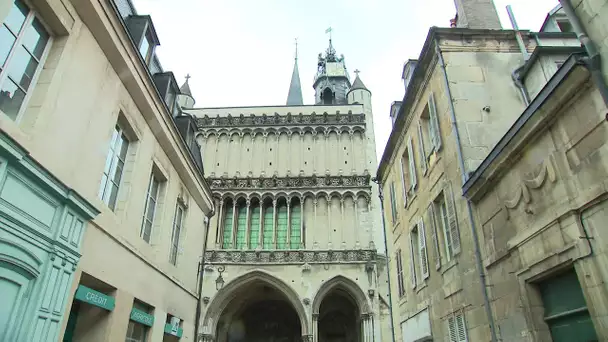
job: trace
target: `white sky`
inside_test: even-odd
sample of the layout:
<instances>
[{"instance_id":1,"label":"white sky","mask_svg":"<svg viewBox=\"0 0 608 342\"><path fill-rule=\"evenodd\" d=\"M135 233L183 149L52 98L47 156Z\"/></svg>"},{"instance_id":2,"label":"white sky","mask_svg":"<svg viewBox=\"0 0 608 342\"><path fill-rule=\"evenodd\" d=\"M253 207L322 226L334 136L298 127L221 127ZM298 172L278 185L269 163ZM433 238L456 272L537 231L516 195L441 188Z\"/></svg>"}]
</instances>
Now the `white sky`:
<instances>
[{"instance_id":1,"label":"white sky","mask_svg":"<svg viewBox=\"0 0 608 342\"><path fill-rule=\"evenodd\" d=\"M198 107L285 105L293 66L294 38L299 37L299 68L305 104L314 104L314 92L312 85L318 54L326 49L329 40L324 29L332 26L334 46L338 54L344 54L347 67L354 81L354 69L361 70L360 77L372 94L378 161L381 156L390 132L389 108L392 101L403 99L404 89L401 76L403 64L408 58L418 58L430 26L448 27L450 19L455 16L454 0L214 0L133 0L138 13L151 15L161 43L156 52L165 70L173 71L180 85L187 73L191 73L190 85ZM504 28L512 28L504 6L511 4L520 29L538 30L548 12L557 4L559 0L494 0Z\"/></svg>"}]
</instances>

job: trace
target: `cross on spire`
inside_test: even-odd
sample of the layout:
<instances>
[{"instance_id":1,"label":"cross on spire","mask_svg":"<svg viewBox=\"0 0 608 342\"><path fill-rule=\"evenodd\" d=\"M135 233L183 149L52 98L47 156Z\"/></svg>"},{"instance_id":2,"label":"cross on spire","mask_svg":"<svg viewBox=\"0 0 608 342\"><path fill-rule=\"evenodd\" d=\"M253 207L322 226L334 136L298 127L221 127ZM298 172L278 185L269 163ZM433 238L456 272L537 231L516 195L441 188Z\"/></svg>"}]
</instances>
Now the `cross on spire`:
<instances>
[{"instance_id":1,"label":"cross on spire","mask_svg":"<svg viewBox=\"0 0 608 342\"><path fill-rule=\"evenodd\" d=\"M189 73L185 76L186 82L188 82L188 81L191 77Z\"/></svg>"},{"instance_id":2,"label":"cross on spire","mask_svg":"<svg viewBox=\"0 0 608 342\"><path fill-rule=\"evenodd\" d=\"M354 72L356 74L356 78L357 76L358 78L360 71L359 69L355 69Z\"/></svg>"}]
</instances>

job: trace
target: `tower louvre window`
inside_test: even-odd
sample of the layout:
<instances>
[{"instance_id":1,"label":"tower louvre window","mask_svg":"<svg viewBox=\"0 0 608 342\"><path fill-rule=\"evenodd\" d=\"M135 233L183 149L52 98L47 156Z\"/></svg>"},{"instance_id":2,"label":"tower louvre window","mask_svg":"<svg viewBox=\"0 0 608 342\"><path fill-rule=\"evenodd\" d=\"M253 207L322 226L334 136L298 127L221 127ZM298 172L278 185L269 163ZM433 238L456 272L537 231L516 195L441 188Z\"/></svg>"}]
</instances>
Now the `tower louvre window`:
<instances>
[{"instance_id":1,"label":"tower louvre window","mask_svg":"<svg viewBox=\"0 0 608 342\"><path fill-rule=\"evenodd\" d=\"M297 200L292 204L291 211L291 215L290 219L291 223L290 230L290 249L296 249L300 248L300 242L302 234L301 230L302 222L302 218L301 216L302 210L300 202Z\"/></svg>"},{"instance_id":2,"label":"tower louvre window","mask_svg":"<svg viewBox=\"0 0 608 342\"><path fill-rule=\"evenodd\" d=\"M251 218L249 244L251 249L257 249L259 241L260 223L260 207L259 203L252 205L251 210Z\"/></svg>"},{"instance_id":3,"label":"tower louvre window","mask_svg":"<svg viewBox=\"0 0 608 342\"><path fill-rule=\"evenodd\" d=\"M288 222L288 218L287 207L286 203L283 202L278 205L277 210L277 249L285 249L286 247L287 240Z\"/></svg>"},{"instance_id":4,"label":"tower louvre window","mask_svg":"<svg viewBox=\"0 0 608 342\"><path fill-rule=\"evenodd\" d=\"M332 90L329 87L324 89L322 94L321 97L323 104L333 104L334 102L334 98L335 96Z\"/></svg>"},{"instance_id":5,"label":"tower louvre window","mask_svg":"<svg viewBox=\"0 0 608 342\"><path fill-rule=\"evenodd\" d=\"M247 245L246 242L247 220L247 208L245 203L239 203L238 207L237 216L236 242L236 249L245 249Z\"/></svg>"}]
</instances>

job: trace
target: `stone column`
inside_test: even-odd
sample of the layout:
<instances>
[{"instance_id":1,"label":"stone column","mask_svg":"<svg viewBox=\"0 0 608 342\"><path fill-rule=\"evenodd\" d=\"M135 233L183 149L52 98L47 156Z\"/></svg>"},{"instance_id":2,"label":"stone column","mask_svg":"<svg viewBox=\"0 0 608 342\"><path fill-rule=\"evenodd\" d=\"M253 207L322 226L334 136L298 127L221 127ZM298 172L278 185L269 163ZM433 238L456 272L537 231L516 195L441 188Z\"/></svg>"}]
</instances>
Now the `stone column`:
<instances>
[{"instance_id":1,"label":"stone column","mask_svg":"<svg viewBox=\"0 0 608 342\"><path fill-rule=\"evenodd\" d=\"M291 131L287 133L288 138L287 153L287 168L286 173L289 175L291 172L291 168L293 160L291 151L292 151L291 147L292 141L292 133Z\"/></svg>"},{"instance_id":2,"label":"stone column","mask_svg":"<svg viewBox=\"0 0 608 342\"><path fill-rule=\"evenodd\" d=\"M305 198L301 197L299 197L300 205L300 244L299 248L303 248L305 247L305 243L304 224L304 204Z\"/></svg>"},{"instance_id":3,"label":"stone column","mask_svg":"<svg viewBox=\"0 0 608 342\"><path fill-rule=\"evenodd\" d=\"M238 157L237 159L238 163L235 171L237 171L234 173L242 171L241 170L243 149L243 144L244 136L242 132L239 132L239 144Z\"/></svg>"},{"instance_id":4,"label":"stone column","mask_svg":"<svg viewBox=\"0 0 608 342\"><path fill-rule=\"evenodd\" d=\"M233 212L232 231L231 230L232 238L232 248L233 250L236 246L236 230L238 225L237 222L238 215L237 214L237 200L233 198Z\"/></svg>"},{"instance_id":5,"label":"stone column","mask_svg":"<svg viewBox=\"0 0 608 342\"><path fill-rule=\"evenodd\" d=\"M344 217L344 197L341 197L340 200L341 221L342 225L342 226L338 228L342 231L340 232L341 238L341 249L345 249L346 247L345 235L345 231L344 222L345 222Z\"/></svg>"},{"instance_id":6,"label":"stone column","mask_svg":"<svg viewBox=\"0 0 608 342\"><path fill-rule=\"evenodd\" d=\"M304 162L305 148L306 148L304 143L305 139L305 133L304 131L300 131L299 136L300 134L300 143L301 147L300 154L301 152L300 160L300 170L298 170L297 171L304 170Z\"/></svg>"},{"instance_id":7,"label":"stone column","mask_svg":"<svg viewBox=\"0 0 608 342\"><path fill-rule=\"evenodd\" d=\"M287 249L291 249L290 243L291 237L290 239L291 231L291 198L289 197L287 197L287 223L287 238L286 236Z\"/></svg>"},{"instance_id":8,"label":"stone column","mask_svg":"<svg viewBox=\"0 0 608 342\"><path fill-rule=\"evenodd\" d=\"M230 150L231 145L230 143L231 135L228 135L226 150L224 158L224 166L223 164L224 170L228 170L228 165Z\"/></svg>"},{"instance_id":9,"label":"stone column","mask_svg":"<svg viewBox=\"0 0 608 342\"><path fill-rule=\"evenodd\" d=\"M216 141L215 148L213 152L213 158L211 168L213 173L215 173L217 170L217 162L219 149L219 145L220 135L217 135L216 133Z\"/></svg>"},{"instance_id":10,"label":"stone column","mask_svg":"<svg viewBox=\"0 0 608 342\"><path fill-rule=\"evenodd\" d=\"M221 247L221 241L222 229L221 228L223 210L224 200L220 199L218 214L217 218L216 237L216 249L222 248Z\"/></svg>"},{"instance_id":11,"label":"stone column","mask_svg":"<svg viewBox=\"0 0 608 342\"><path fill-rule=\"evenodd\" d=\"M263 233L264 215L263 217L264 211L263 211L264 206L263 199L260 199L260 218L258 240L258 249L263 249Z\"/></svg>"},{"instance_id":12,"label":"stone column","mask_svg":"<svg viewBox=\"0 0 608 342\"><path fill-rule=\"evenodd\" d=\"M359 233L360 227L359 217L358 208L358 196L354 196L356 197L353 197L354 205L354 219L355 217L354 225L355 245L355 249L359 249L360 247Z\"/></svg>"},{"instance_id":13,"label":"stone column","mask_svg":"<svg viewBox=\"0 0 608 342\"><path fill-rule=\"evenodd\" d=\"M331 153L331 149L329 141L329 132L325 130L324 134L325 146L325 150L320 152L326 155L326 159L325 172L326 174L330 172Z\"/></svg>"},{"instance_id":14,"label":"stone column","mask_svg":"<svg viewBox=\"0 0 608 342\"><path fill-rule=\"evenodd\" d=\"M318 225L317 215L317 211L318 201L316 197L313 199L314 223L314 229L317 229ZM313 242L313 247L316 246L317 242L316 234L313 234L314 241Z\"/></svg>"},{"instance_id":15,"label":"stone column","mask_svg":"<svg viewBox=\"0 0 608 342\"><path fill-rule=\"evenodd\" d=\"M332 236L331 217L331 205L332 199L331 195L329 196L327 196L327 200L328 220L328 249L331 250L333 246L332 241Z\"/></svg>"},{"instance_id":16,"label":"stone column","mask_svg":"<svg viewBox=\"0 0 608 342\"><path fill-rule=\"evenodd\" d=\"M364 342L372 342L372 334L370 334L370 325L369 313L365 313L361 315L362 329L362 335L363 335L361 340Z\"/></svg>"},{"instance_id":17,"label":"stone column","mask_svg":"<svg viewBox=\"0 0 608 342\"><path fill-rule=\"evenodd\" d=\"M319 342L318 322L319 318L319 313L313 313L312 316L312 325L311 330L313 338L313 342Z\"/></svg>"},{"instance_id":18,"label":"stone column","mask_svg":"<svg viewBox=\"0 0 608 342\"><path fill-rule=\"evenodd\" d=\"M368 145L366 141L366 136L365 134L361 134L362 138L362 145L361 149L363 152L364 167L363 170L366 171L368 170L368 162L367 151Z\"/></svg>"},{"instance_id":19,"label":"stone column","mask_svg":"<svg viewBox=\"0 0 608 342\"><path fill-rule=\"evenodd\" d=\"M277 230L277 200L275 199L274 198L272 202L273 208L273 238L272 243L275 250L277 247L277 240L276 236Z\"/></svg>"},{"instance_id":20,"label":"stone column","mask_svg":"<svg viewBox=\"0 0 608 342\"><path fill-rule=\"evenodd\" d=\"M245 249L249 249L250 247L249 243L250 239L250 229L251 231L250 222L250 211L251 199L247 197L246 202L246 225L245 244Z\"/></svg>"},{"instance_id":21,"label":"stone column","mask_svg":"<svg viewBox=\"0 0 608 342\"><path fill-rule=\"evenodd\" d=\"M266 167L265 163L266 161L264 157L265 156L267 155L266 151L267 147L267 140L268 134L269 133L265 132L263 134L262 152L260 155L260 170L261 174L264 174L264 171Z\"/></svg>"},{"instance_id":22,"label":"stone column","mask_svg":"<svg viewBox=\"0 0 608 342\"><path fill-rule=\"evenodd\" d=\"M350 154L351 170L351 174L356 174L355 160L354 149L354 131L350 130L349 133L350 149L351 147Z\"/></svg>"},{"instance_id":23,"label":"stone column","mask_svg":"<svg viewBox=\"0 0 608 342\"><path fill-rule=\"evenodd\" d=\"M319 167L318 163L317 158L318 153L316 153L318 142L318 136L316 131L312 131L312 145L313 145L311 150L312 154L312 158L313 174L317 174L317 168Z\"/></svg>"}]
</instances>

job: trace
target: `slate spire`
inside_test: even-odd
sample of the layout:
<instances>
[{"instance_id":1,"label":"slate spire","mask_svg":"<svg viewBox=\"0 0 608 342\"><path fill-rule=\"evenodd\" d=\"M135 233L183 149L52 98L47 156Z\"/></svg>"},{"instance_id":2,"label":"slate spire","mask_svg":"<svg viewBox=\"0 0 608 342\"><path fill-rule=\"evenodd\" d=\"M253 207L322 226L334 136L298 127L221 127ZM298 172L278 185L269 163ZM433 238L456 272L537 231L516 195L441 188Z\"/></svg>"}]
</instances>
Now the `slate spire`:
<instances>
[{"instance_id":1,"label":"slate spire","mask_svg":"<svg viewBox=\"0 0 608 342\"><path fill-rule=\"evenodd\" d=\"M291 79L287 100L286 105L303 105L303 102L301 86L298 68L297 44L297 38L296 41L296 49L294 66Z\"/></svg>"}]
</instances>

